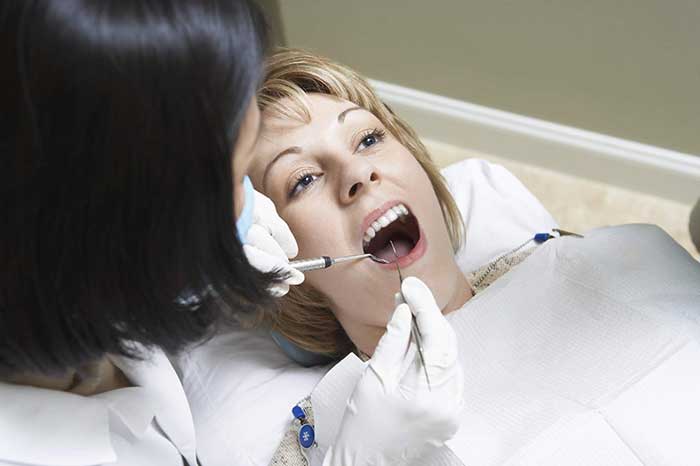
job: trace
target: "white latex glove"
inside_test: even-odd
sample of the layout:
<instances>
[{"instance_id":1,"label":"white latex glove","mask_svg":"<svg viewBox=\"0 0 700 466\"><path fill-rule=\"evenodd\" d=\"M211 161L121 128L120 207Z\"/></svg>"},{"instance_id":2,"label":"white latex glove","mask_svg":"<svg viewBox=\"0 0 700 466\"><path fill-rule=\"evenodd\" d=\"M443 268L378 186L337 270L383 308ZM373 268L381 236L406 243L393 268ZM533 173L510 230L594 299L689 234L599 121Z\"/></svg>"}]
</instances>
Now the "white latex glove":
<instances>
[{"instance_id":1,"label":"white latex glove","mask_svg":"<svg viewBox=\"0 0 700 466\"><path fill-rule=\"evenodd\" d=\"M255 198L253 212L253 224L247 233L246 242L243 246L244 251L248 260L254 267L263 272L270 272L274 270L278 270L289 275L285 281L271 286L269 290L272 295L278 297L285 295L289 290L289 285L298 285L304 281L303 273L289 266L289 260L298 254L298 247L295 239L286 223L278 214L272 201L258 191L254 191Z\"/></svg>"},{"instance_id":2,"label":"white latex glove","mask_svg":"<svg viewBox=\"0 0 700 466\"><path fill-rule=\"evenodd\" d=\"M454 331L439 309L429 288L421 280L408 276L401 285L407 303L398 305L369 363L348 402L335 443L328 449L323 466L401 465L418 457L429 449L441 446L457 432L463 400L463 374L457 359L457 341ZM415 314L422 336L425 360L432 391L429 390L415 345L410 343L411 311Z\"/></svg>"}]
</instances>

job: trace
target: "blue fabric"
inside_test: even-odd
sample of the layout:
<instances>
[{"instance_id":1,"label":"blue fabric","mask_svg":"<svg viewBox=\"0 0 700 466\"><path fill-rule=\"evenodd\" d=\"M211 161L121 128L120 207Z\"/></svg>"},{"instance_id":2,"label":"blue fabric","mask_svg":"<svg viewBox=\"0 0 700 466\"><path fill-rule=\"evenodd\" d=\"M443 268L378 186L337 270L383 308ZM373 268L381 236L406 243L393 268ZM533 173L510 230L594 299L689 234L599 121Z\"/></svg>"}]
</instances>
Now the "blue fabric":
<instances>
[{"instance_id":1,"label":"blue fabric","mask_svg":"<svg viewBox=\"0 0 700 466\"><path fill-rule=\"evenodd\" d=\"M305 367L310 367L320 365L327 364L333 361L333 358L326 355L310 352L296 345L279 333L275 331L271 331L270 333L273 339L286 355L290 357L292 360Z\"/></svg>"},{"instance_id":2,"label":"blue fabric","mask_svg":"<svg viewBox=\"0 0 700 466\"><path fill-rule=\"evenodd\" d=\"M236 229L238 237L241 243L246 243L248 232L253 223L254 197L254 191L252 183L249 177L245 176L243 180L244 194L244 205L240 215L236 222Z\"/></svg>"}]
</instances>

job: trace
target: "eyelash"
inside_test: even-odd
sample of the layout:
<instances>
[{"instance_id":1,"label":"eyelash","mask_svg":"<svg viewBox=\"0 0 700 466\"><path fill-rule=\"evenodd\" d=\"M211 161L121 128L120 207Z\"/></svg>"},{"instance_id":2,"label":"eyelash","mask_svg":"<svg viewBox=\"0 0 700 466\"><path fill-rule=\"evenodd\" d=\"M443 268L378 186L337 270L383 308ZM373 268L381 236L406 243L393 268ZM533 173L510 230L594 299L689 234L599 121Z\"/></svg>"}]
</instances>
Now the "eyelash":
<instances>
[{"instance_id":1,"label":"eyelash","mask_svg":"<svg viewBox=\"0 0 700 466\"><path fill-rule=\"evenodd\" d=\"M306 185L302 185L303 180L308 177L314 177L312 183L323 175L314 175L314 173L310 171L305 170L296 175L293 181L293 184L288 194L288 197L291 198L298 196L302 192L306 190L311 183Z\"/></svg>"},{"instance_id":2,"label":"eyelash","mask_svg":"<svg viewBox=\"0 0 700 466\"><path fill-rule=\"evenodd\" d=\"M366 147L370 147L378 143L383 142L386 137L386 133L385 130L379 128L375 128L364 133L361 137L358 147L368 139L368 138L373 137L376 139L376 142Z\"/></svg>"},{"instance_id":3,"label":"eyelash","mask_svg":"<svg viewBox=\"0 0 700 466\"><path fill-rule=\"evenodd\" d=\"M312 172L308 171L303 171L294 178L292 186L288 194L288 198L294 198L304 191L315 181L323 175L316 175ZM375 142L369 145L366 145L365 149L384 141L386 137L386 133L385 130L379 128L375 128L364 133L361 137L358 147L367 141L368 138L374 138ZM309 184L302 185L302 183L306 177L313 177Z\"/></svg>"}]
</instances>

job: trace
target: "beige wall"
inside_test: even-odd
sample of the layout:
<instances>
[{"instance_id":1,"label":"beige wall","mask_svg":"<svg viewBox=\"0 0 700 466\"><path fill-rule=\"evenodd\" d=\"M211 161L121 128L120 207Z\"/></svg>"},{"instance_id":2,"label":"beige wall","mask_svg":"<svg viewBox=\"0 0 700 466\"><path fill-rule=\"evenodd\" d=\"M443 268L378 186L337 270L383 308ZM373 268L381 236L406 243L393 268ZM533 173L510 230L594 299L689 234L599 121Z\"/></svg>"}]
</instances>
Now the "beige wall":
<instances>
[{"instance_id":1,"label":"beige wall","mask_svg":"<svg viewBox=\"0 0 700 466\"><path fill-rule=\"evenodd\" d=\"M281 11L279 0L254 0L261 8L265 15L268 22L269 32L269 41L271 46L286 45L285 30L282 20Z\"/></svg>"},{"instance_id":2,"label":"beige wall","mask_svg":"<svg viewBox=\"0 0 700 466\"><path fill-rule=\"evenodd\" d=\"M700 0L467 0L463 1L413 0L279 0L277 4L285 44L315 50L350 65L370 77L478 104L684 152L700 154Z\"/></svg>"}]
</instances>

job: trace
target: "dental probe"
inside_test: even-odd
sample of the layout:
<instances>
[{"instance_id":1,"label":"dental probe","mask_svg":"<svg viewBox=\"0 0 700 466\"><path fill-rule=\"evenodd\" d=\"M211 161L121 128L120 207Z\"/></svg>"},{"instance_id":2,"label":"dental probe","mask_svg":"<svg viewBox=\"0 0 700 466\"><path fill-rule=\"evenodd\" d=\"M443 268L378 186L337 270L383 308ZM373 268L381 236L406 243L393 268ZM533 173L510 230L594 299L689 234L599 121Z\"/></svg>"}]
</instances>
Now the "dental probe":
<instances>
[{"instance_id":1,"label":"dental probe","mask_svg":"<svg viewBox=\"0 0 700 466\"><path fill-rule=\"evenodd\" d=\"M304 272L321 269L325 269L330 267L333 265L345 262L369 258L376 262L383 263L390 263L387 260L377 257L372 254L366 253L368 254L355 255L332 258L328 256L323 256L315 258L295 260L290 262L290 265L297 270Z\"/></svg>"},{"instance_id":2,"label":"dental probe","mask_svg":"<svg viewBox=\"0 0 700 466\"><path fill-rule=\"evenodd\" d=\"M422 340L422 336L415 317L416 316L412 315L411 330L411 335L416 345L419 357L424 373L429 391L432 391L430 380L425 362L424 351ZM398 273L400 282L399 291L403 303L406 303L401 286L403 282L403 277L398 263L399 257L394 245L390 239L389 243L395 257L394 263Z\"/></svg>"}]
</instances>

